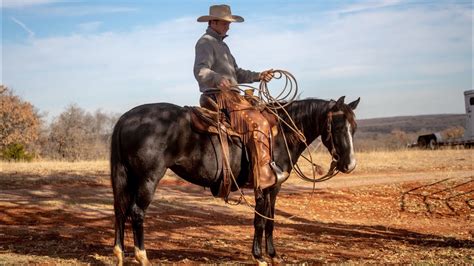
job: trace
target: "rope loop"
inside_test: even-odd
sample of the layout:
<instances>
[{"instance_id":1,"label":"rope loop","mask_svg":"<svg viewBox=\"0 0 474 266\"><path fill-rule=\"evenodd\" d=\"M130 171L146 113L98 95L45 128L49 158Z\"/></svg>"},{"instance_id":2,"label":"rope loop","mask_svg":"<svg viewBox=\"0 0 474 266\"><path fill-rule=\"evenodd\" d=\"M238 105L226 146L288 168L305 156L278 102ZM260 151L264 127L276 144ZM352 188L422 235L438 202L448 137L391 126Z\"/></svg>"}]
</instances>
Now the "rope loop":
<instances>
[{"instance_id":1,"label":"rope loop","mask_svg":"<svg viewBox=\"0 0 474 266\"><path fill-rule=\"evenodd\" d=\"M283 132L283 124L297 135L299 140L306 145L306 149L310 157L301 156L312 164L312 178L307 177L300 168L297 162L293 161L285 134L282 134L291 165L293 165L298 177L305 181L313 183L313 189L309 200L306 206L312 198L315 191L315 183L320 182L327 181L339 173L337 169L337 163L339 156L336 152L332 135L332 112L328 113L327 121L328 141L330 141L332 147L331 152L332 159L330 168L324 176L317 178L315 172L321 172L322 167L314 163L307 141L305 136L295 123L285 108L291 104L298 96L298 87L296 79L290 72L283 70L274 70L272 73L274 79L284 79L285 83L281 92L275 97L272 96L269 90L267 82L261 81L258 88L243 84L239 84L233 87L243 92L247 95L246 90L258 91L257 102L256 108L263 110L265 109L276 116L279 122L280 132ZM249 207L253 208L253 212L257 215L265 219L274 221L275 219L264 215L258 212L250 203L246 198L242 190L238 185L234 175L231 170L232 181L240 193L240 199L231 205L237 205L243 202ZM225 163L230 165L229 158L224 154ZM287 119L282 118L279 112L283 113ZM293 219L294 215L287 219ZM222 138L221 133L218 138Z\"/></svg>"}]
</instances>

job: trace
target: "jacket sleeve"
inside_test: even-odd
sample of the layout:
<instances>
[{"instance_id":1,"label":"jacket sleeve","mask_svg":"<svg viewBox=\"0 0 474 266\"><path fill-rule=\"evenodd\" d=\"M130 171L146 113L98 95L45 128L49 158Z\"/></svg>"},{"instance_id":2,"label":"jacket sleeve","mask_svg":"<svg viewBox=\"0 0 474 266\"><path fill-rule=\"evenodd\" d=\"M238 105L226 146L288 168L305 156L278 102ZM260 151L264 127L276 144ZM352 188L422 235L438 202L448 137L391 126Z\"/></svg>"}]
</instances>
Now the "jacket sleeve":
<instances>
[{"instance_id":1,"label":"jacket sleeve","mask_svg":"<svg viewBox=\"0 0 474 266\"><path fill-rule=\"evenodd\" d=\"M222 79L221 75L211 69L212 65L214 64L215 58L213 48L210 42L204 39L200 39L197 43L195 47L194 75L199 84L204 84L209 87L217 87L218 82Z\"/></svg>"},{"instance_id":2,"label":"jacket sleeve","mask_svg":"<svg viewBox=\"0 0 474 266\"><path fill-rule=\"evenodd\" d=\"M239 84L242 83L249 83L256 82L260 81L260 73L258 72L256 72L239 68L236 62L235 58L233 58L235 71L236 71L237 81Z\"/></svg>"}]
</instances>

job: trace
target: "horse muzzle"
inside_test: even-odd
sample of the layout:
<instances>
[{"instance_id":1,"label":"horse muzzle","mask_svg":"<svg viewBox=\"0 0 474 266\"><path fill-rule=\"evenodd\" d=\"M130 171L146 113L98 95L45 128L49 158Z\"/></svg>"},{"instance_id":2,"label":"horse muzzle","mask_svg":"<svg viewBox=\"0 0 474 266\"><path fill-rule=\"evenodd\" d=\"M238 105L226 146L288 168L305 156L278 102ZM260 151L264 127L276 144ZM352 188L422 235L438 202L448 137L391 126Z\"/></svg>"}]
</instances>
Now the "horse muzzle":
<instances>
[{"instance_id":1,"label":"horse muzzle","mask_svg":"<svg viewBox=\"0 0 474 266\"><path fill-rule=\"evenodd\" d=\"M357 165L357 163L355 159L354 159L349 162L351 163L345 164L341 165L343 166L338 166L338 170L346 174L348 174L352 172L355 169Z\"/></svg>"}]
</instances>

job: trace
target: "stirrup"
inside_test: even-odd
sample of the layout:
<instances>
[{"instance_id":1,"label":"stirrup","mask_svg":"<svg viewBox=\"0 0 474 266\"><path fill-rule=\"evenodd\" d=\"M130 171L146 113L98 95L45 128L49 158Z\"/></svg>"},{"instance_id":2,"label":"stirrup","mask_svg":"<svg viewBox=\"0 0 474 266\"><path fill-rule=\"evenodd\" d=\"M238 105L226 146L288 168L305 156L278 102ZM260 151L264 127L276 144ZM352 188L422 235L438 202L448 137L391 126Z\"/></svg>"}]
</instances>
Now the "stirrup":
<instances>
[{"instance_id":1,"label":"stirrup","mask_svg":"<svg viewBox=\"0 0 474 266\"><path fill-rule=\"evenodd\" d=\"M270 164L270 165L276 176L276 182L274 186L276 186L280 185L288 179L289 175L289 173L285 171L284 171L278 166L276 164L273 160Z\"/></svg>"}]
</instances>

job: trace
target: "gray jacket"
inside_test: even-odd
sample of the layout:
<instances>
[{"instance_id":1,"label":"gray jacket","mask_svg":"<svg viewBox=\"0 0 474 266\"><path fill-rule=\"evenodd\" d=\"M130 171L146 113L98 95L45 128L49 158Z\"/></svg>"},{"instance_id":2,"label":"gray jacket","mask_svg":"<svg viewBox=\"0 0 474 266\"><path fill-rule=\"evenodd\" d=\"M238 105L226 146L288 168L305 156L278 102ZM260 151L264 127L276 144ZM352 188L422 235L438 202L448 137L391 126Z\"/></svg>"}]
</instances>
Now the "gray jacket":
<instances>
[{"instance_id":1,"label":"gray jacket","mask_svg":"<svg viewBox=\"0 0 474 266\"><path fill-rule=\"evenodd\" d=\"M227 45L223 40L227 36L221 36L209 26L206 32L198 41L195 47L195 53L194 74L199 86L201 92L212 90L217 90L217 85L222 78L224 77L230 80L231 84L249 83L259 81L259 72L255 72L239 68Z\"/></svg>"}]
</instances>

